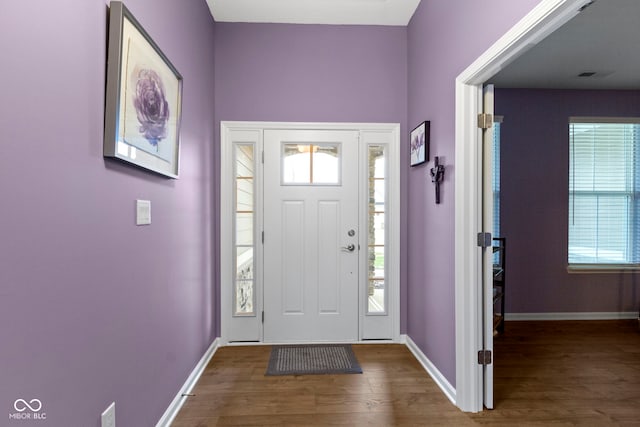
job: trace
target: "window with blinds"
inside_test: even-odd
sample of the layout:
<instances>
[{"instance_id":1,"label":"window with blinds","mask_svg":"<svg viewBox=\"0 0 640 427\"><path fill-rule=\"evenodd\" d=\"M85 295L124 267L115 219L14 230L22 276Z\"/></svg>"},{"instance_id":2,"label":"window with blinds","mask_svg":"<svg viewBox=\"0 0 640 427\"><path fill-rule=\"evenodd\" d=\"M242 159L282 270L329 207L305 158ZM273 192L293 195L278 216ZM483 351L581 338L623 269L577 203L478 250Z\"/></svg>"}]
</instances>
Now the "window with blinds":
<instances>
[{"instance_id":1,"label":"window with blinds","mask_svg":"<svg viewBox=\"0 0 640 427\"><path fill-rule=\"evenodd\" d=\"M640 177L638 172L640 148L640 119L616 118L571 118L569 126L569 211L568 262L570 266L631 266L640 264L640 207L639 203Z\"/></svg>"},{"instance_id":2,"label":"window with blinds","mask_svg":"<svg viewBox=\"0 0 640 427\"><path fill-rule=\"evenodd\" d=\"M493 149L493 160L492 179L493 201L493 230L492 235L495 237L501 237L500 222L500 143L501 121L494 121L493 143L492 141Z\"/></svg>"}]
</instances>

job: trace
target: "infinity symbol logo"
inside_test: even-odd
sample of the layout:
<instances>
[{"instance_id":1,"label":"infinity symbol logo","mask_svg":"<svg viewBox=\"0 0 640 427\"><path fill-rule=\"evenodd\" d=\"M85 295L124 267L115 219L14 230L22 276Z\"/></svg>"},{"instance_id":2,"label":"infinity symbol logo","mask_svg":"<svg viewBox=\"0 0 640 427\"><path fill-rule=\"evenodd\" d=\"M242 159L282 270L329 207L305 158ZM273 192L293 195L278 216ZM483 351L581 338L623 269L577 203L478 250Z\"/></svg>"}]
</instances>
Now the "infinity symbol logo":
<instances>
[{"instance_id":1,"label":"infinity symbol logo","mask_svg":"<svg viewBox=\"0 0 640 427\"><path fill-rule=\"evenodd\" d=\"M17 399L14 403L14 409L19 412L24 412L27 408L33 412L37 412L41 410L42 404L39 399L33 399L28 402L23 399Z\"/></svg>"}]
</instances>

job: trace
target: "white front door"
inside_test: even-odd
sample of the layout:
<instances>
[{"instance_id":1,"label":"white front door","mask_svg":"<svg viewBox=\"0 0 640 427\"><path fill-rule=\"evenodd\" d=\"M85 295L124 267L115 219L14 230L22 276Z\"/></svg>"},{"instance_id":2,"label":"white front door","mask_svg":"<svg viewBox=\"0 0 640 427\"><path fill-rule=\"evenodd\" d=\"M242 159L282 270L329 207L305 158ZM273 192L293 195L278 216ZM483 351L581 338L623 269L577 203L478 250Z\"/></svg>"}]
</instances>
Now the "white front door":
<instances>
[{"instance_id":1,"label":"white front door","mask_svg":"<svg viewBox=\"0 0 640 427\"><path fill-rule=\"evenodd\" d=\"M359 230L358 223L358 132L338 130L283 130L270 129L264 131L264 342L279 342L357 341L358 337Z\"/></svg>"}]
</instances>

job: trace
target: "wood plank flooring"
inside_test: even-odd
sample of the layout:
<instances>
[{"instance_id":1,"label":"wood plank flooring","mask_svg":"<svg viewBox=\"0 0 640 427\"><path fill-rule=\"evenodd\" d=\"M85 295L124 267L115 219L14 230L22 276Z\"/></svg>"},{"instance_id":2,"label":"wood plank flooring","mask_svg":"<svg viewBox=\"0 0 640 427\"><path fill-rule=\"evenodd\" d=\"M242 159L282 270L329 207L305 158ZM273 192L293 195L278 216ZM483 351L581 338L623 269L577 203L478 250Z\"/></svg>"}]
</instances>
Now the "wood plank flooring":
<instances>
[{"instance_id":1,"label":"wood plank flooring","mask_svg":"<svg viewBox=\"0 0 640 427\"><path fill-rule=\"evenodd\" d=\"M404 345L354 345L354 351L363 369L364 374L304 376L264 376L271 349L267 346L225 347L218 350L195 388L172 425L176 427L233 426L432 426L439 425L468 426L473 425L640 426L640 334L637 321L599 321L595 322L507 322L504 334L495 339L495 385L496 409L476 414L462 413L447 399Z\"/></svg>"}]
</instances>

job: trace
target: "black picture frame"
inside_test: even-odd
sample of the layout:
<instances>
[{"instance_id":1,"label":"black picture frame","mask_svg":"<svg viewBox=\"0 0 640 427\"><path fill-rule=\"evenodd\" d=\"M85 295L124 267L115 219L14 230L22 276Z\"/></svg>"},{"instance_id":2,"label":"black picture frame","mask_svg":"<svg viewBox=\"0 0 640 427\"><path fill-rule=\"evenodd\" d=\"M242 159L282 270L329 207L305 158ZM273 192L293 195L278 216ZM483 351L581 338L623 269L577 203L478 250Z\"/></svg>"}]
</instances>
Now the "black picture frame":
<instances>
[{"instance_id":1,"label":"black picture frame","mask_svg":"<svg viewBox=\"0 0 640 427\"><path fill-rule=\"evenodd\" d=\"M105 96L105 123L103 147L103 157L114 158L176 180L179 176L180 134L183 78L166 56L121 1L110 1L106 91Z\"/></svg>"},{"instance_id":2,"label":"black picture frame","mask_svg":"<svg viewBox=\"0 0 640 427\"><path fill-rule=\"evenodd\" d=\"M429 160L430 142L430 121L424 121L417 126L411 131L409 140L410 146L410 166L416 166L425 163Z\"/></svg>"}]
</instances>

